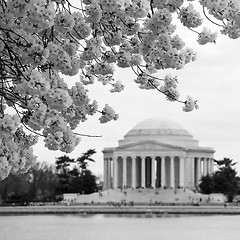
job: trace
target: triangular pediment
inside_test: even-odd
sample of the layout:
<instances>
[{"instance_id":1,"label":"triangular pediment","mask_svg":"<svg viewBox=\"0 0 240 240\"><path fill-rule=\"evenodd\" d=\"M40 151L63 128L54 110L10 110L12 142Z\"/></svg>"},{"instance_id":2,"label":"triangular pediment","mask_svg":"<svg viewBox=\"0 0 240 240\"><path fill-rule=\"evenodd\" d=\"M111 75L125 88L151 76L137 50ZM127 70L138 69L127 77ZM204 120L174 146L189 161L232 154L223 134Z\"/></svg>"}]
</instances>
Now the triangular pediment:
<instances>
[{"instance_id":1,"label":"triangular pediment","mask_svg":"<svg viewBox=\"0 0 240 240\"><path fill-rule=\"evenodd\" d=\"M177 150L185 150L185 148L183 147L178 146L166 143L159 142L155 141L151 141L150 140L146 141L141 141L128 144L120 146L117 148L118 150L135 151L146 151L150 150L157 151L167 151L172 150L170 151Z\"/></svg>"}]
</instances>

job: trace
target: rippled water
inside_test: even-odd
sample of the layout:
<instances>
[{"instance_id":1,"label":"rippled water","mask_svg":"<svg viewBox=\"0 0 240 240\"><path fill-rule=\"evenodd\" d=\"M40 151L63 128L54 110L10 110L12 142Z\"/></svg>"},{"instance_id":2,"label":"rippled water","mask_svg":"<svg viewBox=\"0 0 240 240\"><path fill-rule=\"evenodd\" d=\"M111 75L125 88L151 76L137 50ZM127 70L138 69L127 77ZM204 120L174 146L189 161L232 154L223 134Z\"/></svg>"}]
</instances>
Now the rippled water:
<instances>
[{"instance_id":1,"label":"rippled water","mask_svg":"<svg viewBox=\"0 0 240 240\"><path fill-rule=\"evenodd\" d=\"M88 240L92 239L97 240L139 240L143 239L148 240L223 240L240 240L240 215L215 215L209 216L183 215L179 216L175 215L159 216L154 215L150 216L144 215L23 215L17 216L0 216L0 239L3 240L66 240Z\"/></svg>"}]
</instances>

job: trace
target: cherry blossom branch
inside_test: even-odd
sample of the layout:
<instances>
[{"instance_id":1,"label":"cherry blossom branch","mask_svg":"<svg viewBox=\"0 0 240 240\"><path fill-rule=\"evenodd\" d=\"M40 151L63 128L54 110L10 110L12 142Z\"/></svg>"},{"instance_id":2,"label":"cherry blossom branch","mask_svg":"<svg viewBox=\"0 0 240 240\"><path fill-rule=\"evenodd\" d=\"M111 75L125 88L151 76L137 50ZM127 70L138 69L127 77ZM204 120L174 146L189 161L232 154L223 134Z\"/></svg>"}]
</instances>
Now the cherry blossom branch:
<instances>
[{"instance_id":1,"label":"cherry blossom branch","mask_svg":"<svg viewBox=\"0 0 240 240\"><path fill-rule=\"evenodd\" d=\"M207 15L205 11L205 7L203 5L202 7L204 16L205 16L207 20L211 22L211 23L220 27L224 27L224 25L219 24L210 19ZM223 23L224 23L224 22L223 21Z\"/></svg>"},{"instance_id":2,"label":"cherry blossom branch","mask_svg":"<svg viewBox=\"0 0 240 240\"><path fill-rule=\"evenodd\" d=\"M148 80L149 83L158 91L168 97L177 102L185 104L185 101L183 101L179 100L172 96L171 96L165 92L160 90L157 86L155 86L151 80Z\"/></svg>"}]
</instances>

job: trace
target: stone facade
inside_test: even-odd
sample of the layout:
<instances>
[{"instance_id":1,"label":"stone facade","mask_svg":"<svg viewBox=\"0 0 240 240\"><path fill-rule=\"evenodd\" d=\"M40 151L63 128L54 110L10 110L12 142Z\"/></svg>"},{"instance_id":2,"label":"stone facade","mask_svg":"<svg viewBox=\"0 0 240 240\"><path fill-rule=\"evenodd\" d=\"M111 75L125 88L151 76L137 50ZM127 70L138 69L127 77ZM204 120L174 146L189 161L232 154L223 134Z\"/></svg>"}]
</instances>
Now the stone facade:
<instances>
[{"instance_id":1,"label":"stone facade","mask_svg":"<svg viewBox=\"0 0 240 240\"><path fill-rule=\"evenodd\" d=\"M119 140L118 147L112 148L104 148L103 152L104 156L104 182L103 186L104 190L112 188L184 188L195 189L199 186L199 181L202 175L211 174L213 171L213 156L215 151L211 148L205 147L200 147L197 140L193 139L192 135L178 124L172 121L160 119L148 119L138 124L125 135L123 140Z\"/></svg>"}]
</instances>

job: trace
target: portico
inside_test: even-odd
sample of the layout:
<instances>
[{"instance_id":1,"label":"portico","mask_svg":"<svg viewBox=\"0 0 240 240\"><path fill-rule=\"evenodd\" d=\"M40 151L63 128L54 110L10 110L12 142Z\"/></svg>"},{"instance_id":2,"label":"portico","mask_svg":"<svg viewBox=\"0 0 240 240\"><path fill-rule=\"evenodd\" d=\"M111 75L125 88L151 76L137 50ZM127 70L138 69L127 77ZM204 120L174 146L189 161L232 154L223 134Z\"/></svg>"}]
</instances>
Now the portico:
<instances>
[{"instance_id":1,"label":"portico","mask_svg":"<svg viewBox=\"0 0 240 240\"><path fill-rule=\"evenodd\" d=\"M213 158L214 150L211 148L199 147L197 141L184 129L177 124L170 121L155 119L148 119L138 124L124 136L124 139L119 141L119 146L115 148L106 148L103 150L104 158L104 189L117 188L182 188L186 187L190 189L194 189L198 187L199 181L202 175L211 174L213 171Z\"/></svg>"}]
</instances>

